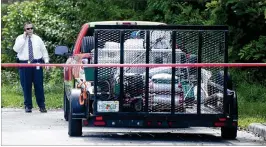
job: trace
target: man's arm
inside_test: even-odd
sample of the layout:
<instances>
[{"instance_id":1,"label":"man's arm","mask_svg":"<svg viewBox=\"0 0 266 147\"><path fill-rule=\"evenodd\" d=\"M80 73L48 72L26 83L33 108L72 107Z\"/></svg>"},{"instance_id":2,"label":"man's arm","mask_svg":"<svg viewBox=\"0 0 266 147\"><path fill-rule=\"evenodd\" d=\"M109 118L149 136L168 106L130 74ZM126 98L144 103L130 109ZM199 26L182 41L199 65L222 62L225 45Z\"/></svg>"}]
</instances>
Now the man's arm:
<instances>
[{"instance_id":1,"label":"man's arm","mask_svg":"<svg viewBox=\"0 0 266 147\"><path fill-rule=\"evenodd\" d=\"M22 51L26 43L26 37L22 36L24 37L20 36L19 36L16 38L15 45L13 46L13 50L18 53Z\"/></svg>"},{"instance_id":2,"label":"man's arm","mask_svg":"<svg viewBox=\"0 0 266 147\"><path fill-rule=\"evenodd\" d=\"M49 63L49 57L48 52L46 48L44 43L40 37L40 39L41 51L43 55L43 59L45 63Z\"/></svg>"}]
</instances>

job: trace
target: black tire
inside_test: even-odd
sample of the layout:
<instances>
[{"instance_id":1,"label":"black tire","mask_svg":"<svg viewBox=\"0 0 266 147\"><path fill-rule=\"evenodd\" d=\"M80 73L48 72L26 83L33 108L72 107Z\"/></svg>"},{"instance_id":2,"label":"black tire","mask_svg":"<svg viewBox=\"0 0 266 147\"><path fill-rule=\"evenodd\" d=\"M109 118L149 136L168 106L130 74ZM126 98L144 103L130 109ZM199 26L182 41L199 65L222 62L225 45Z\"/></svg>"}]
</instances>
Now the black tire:
<instances>
[{"instance_id":1,"label":"black tire","mask_svg":"<svg viewBox=\"0 0 266 147\"><path fill-rule=\"evenodd\" d=\"M221 135L223 139L233 140L236 139L237 135L237 127L222 127L221 130Z\"/></svg>"},{"instance_id":2,"label":"black tire","mask_svg":"<svg viewBox=\"0 0 266 147\"><path fill-rule=\"evenodd\" d=\"M80 113L84 112L83 109L85 108L79 105L79 101L78 97L80 93L81 92L77 92L80 90L75 89L75 90L73 89L71 93L70 101L69 118L68 123L69 121L68 128L68 132L69 136L81 136L82 134L82 118L77 118L73 119L72 116L73 113Z\"/></svg>"},{"instance_id":3,"label":"black tire","mask_svg":"<svg viewBox=\"0 0 266 147\"><path fill-rule=\"evenodd\" d=\"M69 121L68 121L69 123L68 128L69 126L68 130L69 128L68 132L69 136L81 136L82 134L82 119L73 119L71 113L69 113Z\"/></svg>"},{"instance_id":4,"label":"black tire","mask_svg":"<svg viewBox=\"0 0 266 147\"><path fill-rule=\"evenodd\" d=\"M69 136L81 136L82 134L82 119L73 119L72 117L73 111L72 107L70 110L69 117L68 132ZM71 103L73 103L73 99L71 99Z\"/></svg>"},{"instance_id":5,"label":"black tire","mask_svg":"<svg viewBox=\"0 0 266 147\"><path fill-rule=\"evenodd\" d=\"M93 36L87 36L83 38L82 41L81 52L84 53L90 53L93 48L94 50L94 43L95 41Z\"/></svg>"},{"instance_id":6,"label":"black tire","mask_svg":"<svg viewBox=\"0 0 266 147\"><path fill-rule=\"evenodd\" d=\"M70 103L69 105L69 100L68 100L66 95L65 88L64 89L64 99L63 97L64 101L63 99L64 104L63 102L64 106L63 104L64 108L64 117L65 121L68 121L69 113L69 107Z\"/></svg>"},{"instance_id":7,"label":"black tire","mask_svg":"<svg viewBox=\"0 0 266 147\"><path fill-rule=\"evenodd\" d=\"M221 130L221 135L223 139L234 140L237 136L237 130L238 126L237 124L239 123L235 122L236 126L226 127L222 127ZM233 103L229 106L231 107L230 110L231 111L230 114L233 120L234 119L238 119L238 107L237 98L237 94L235 93L236 96L233 98L231 103Z\"/></svg>"}]
</instances>

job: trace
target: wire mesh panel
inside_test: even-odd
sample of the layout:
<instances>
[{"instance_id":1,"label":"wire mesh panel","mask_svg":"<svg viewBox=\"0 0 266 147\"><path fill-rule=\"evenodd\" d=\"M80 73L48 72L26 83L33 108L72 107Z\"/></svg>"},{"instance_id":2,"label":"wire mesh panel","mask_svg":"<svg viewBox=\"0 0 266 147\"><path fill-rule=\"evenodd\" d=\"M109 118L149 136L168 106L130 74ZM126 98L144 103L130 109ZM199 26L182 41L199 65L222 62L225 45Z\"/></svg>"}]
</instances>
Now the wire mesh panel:
<instances>
[{"instance_id":1,"label":"wire mesh panel","mask_svg":"<svg viewBox=\"0 0 266 147\"><path fill-rule=\"evenodd\" d=\"M120 31L118 30L99 30L97 33L98 38L97 41L98 41L97 48L97 63L99 64L103 64L114 63L119 64L120 62L120 51L119 46L120 46L119 42L120 38ZM105 68L98 68L96 74L95 72L97 79L97 98L100 100L113 100L118 98L118 96L114 94L115 90L117 90L114 85L117 81L116 77L115 79L115 74L117 70L117 68L109 68L103 67ZM95 50L92 50L92 54L96 54ZM95 59L91 60L94 61L91 63L94 63Z\"/></svg>"},{"instance_id":2,"label":"wire mesh panel","mask_svg":"<svg viewBox=\"0 0 266 147\"><path fill-rule=\"evenodd\" d=\"M144 110L144 91L145 83L143 73L145 72L145 68L141 67L124 67L123 70L123 95L123 111L126 112L140 112ZM144 48L144 39L140 35L136 35L140 33L141 32L135 31L130 30L128 31L124 31L124 34L131 34L129 38L128 39L125 35L119 42L124 41L123 44L124 48L123 53L124 59L123 63L128 64L141 64L145 63L146 57L146 51ZM136 33L135 35L134 37L134 33ZM119 74L120 76L120 71Z\"/></svg>"},{"instance_id":3,"label":"wire mesh panel","mask_svg":"<svg viewBox=\"0 0 266 147\"><path fill-rule=\"evenodd\" d=\"M197 31L177 31L176 40L176 48L177 48L183 52L183 56L181 56L181 63L197 63L198 56L199 42L199 32ZM197 75L198 69L193 67L187 67L189 68L185 68L181 69L183 74L181 77L182 81L181 79L182 88L184 92L184 104L186 109L186 113L197 113L197 83L198 79ZM179 63L178 61L175 62Z\"/></svg>"},{"instance_id":4,"label":"wire mesh panel","mask_svg":"<svg viewBox=\"0 0 266 147\"><path fill-rule=\"evenodd\" d=\"M174 111L174 113L196 113L200 111L203 113L222 113L223 107L223 80L223 76L221 72L224 68L202 68L200 74L198 68L192 67L173 68L169 67L129 67L115 68L98 68L96 73L97 87L97 99L105 101L119 100L122 107L121 112L142 112L146 111L155 113L166 112L170 113ZM96 29L97 51L92 50L92 54L96 55L97 61L98 64L109 64L113 63L120 64L146 64L189 63L198 63L199 59L204 63L224 63L224 33L220 31L179 30L175 29L171 30L147 29L136 30L130 29ZM197 101L199 94L201 101ZM173 56L176 59L172 60Z\"/></svg>"},{"instance_id":5,"label":"wire mesh panel","mask_svg":"<svg viewBox=\"0 0 266 147\"><path fill-rule=\"evenodd\" d=\"M120 68L114 68L98 68L97 75L97 89L98 93L97 98L104 101L109 100L118 100L121 96L123 100L121 101L124 112L128 112L135 111L139 112L143 110L144 84L144 80L143 73L146 68L126 67L123 68L123 75L121 79ZM142 32L138 38L131 35L135 32L134 30L128 31L124 31L122 35L122 30L97 30L97 38L98 42L97 49L97 63L100 64L116 63L117 64L121 63L121 57L125 58L122 62L126 64L136 64L145 63L146 50L143 48L144 43L143 39L139 37L144 37ZM103 96L100 91L103 89L108 90L109 95ZM123 46L121 51L121 43L123 40ZM123 86L123 94L121 91L121 86ZM95 55L95 49L91 52ZM122 80L123 82L121 85Z\"/></svg>"},{"instance_id":6,"label":"wire mesh panel","mask_svg":"<svg viewBox=\"0 0 266 147\"><path fill-rule=\"evenodd\" d=\"M172 84L172 68L168 67L157 67L155 68L150 68L149 71L149 112L171 112ZM171 39L172 31L156 30L150 30L150 44L149 63L161 64L172 63L172 43ZM175 75L174 87L175 85L174 103L175 107L175 111L184 111L182 103L182 95L180 87L178 87L179 81L178 77ZM176 50L176 57L178 62L176 63L181 63L181 58L182 52Z\"/></svg>"},{"instance_id":7,"label":"wire mesh panel","mask_svg":"<svg viewBox=\"0 0 266 147\"><path fill-rule=\"evenodd\" d=\"M223 81L224 75L223 77L224 68L218 68L214 67L216 68L202 68L201 76L202 82L202 101L204 105L202 108L202 113L223 113L223 102L224 96L223 92L224 90ZM225 37L225 33L221 31L205 31L203 32L202 33L202 63L224 63L225 41L224 43ZM215 111L203 111L203 110L207 108L214 110Z\"/></svg>"}]
</instances>

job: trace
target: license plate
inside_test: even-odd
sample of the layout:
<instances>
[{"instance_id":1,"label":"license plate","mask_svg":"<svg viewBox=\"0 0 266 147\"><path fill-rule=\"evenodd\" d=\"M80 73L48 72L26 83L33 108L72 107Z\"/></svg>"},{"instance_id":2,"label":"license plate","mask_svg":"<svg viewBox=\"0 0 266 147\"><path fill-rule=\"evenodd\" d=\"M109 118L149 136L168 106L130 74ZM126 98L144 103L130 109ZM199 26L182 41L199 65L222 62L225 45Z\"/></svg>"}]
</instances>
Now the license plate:
<instances>
[{"instance_id":1,"label":"license plate","mask_svg":"<svg viewBox=\"0 0 266 147\"><path fill-rule=\"evenodd\" d=\"M98 101L97 104L97 108L98 112L118 112L119 110L119 101Z\"/></svg>"}]
</instances>

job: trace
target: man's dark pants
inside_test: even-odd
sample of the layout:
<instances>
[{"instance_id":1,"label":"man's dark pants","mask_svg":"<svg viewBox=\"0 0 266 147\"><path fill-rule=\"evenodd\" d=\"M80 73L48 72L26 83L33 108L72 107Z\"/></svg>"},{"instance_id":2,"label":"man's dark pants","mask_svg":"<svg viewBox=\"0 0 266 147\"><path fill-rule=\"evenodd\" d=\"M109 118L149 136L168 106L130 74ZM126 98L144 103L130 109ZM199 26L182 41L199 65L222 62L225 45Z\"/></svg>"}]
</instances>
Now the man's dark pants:
<instances>
[{"instance_id":1,"label":"man's dark pants","mask_svg":"<svg viewBox=\"0 0 266 147\"><path fill-rule=\"evenodd\" d=\"M36 99L37 103L40 108L44 108L45 106L45 102L43 84L43 68L41 67L40 66L38 70L36 67L20 67L19 70L20 80L24 95L24 104L26 108L32 109L32 82L34 85L34 87ZM32 63L43 63L43 61L42 59L38 59L31 62ZM29 64L27 60L19 60L20 64L21 63Z\"/></svg>"}]
</instances>

